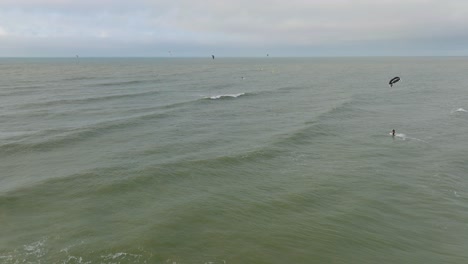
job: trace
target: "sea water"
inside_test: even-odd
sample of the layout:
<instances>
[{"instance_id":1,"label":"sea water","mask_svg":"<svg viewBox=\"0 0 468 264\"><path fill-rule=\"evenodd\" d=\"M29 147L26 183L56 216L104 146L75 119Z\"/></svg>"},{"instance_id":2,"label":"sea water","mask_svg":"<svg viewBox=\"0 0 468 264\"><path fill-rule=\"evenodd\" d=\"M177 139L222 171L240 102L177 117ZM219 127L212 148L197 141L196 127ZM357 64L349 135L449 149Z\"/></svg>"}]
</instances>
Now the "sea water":
<instances>
[{"instance_id":1,"label":"sea water","mask_svg":"<svg viewBox=\"0 0 468 264\"><path fill-rule=\"evenodd\" d=\"M269 58L140 58L0 59L0 263L224 263L468 263L468 90L468 57L344 58ZM398 75L402 80L390 87L387 81ZM396 137L388 133L396 129Z\"/></svg>"}]
</instances>

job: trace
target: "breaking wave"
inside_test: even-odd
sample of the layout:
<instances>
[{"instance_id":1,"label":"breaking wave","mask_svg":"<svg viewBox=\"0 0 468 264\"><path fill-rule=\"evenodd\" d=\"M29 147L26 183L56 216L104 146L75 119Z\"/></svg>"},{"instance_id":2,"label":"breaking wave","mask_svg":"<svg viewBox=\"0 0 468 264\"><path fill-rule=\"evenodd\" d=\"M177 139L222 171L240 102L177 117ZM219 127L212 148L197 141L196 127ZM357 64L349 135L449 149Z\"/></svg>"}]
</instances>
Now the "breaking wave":
<instances>
[{"instance_id":1,"label":"breaking wave","mask_svg":"<svg viewBox=\"0 0 468 264\"><path fill-rule=\"evenodd\" d=\"M236 94L228 94L216 95L208 97L206 98L209 99L215 100L218 99L224 99L235 98L246 95L246 93L240 93Z\"/></svg>"}]
</instances>

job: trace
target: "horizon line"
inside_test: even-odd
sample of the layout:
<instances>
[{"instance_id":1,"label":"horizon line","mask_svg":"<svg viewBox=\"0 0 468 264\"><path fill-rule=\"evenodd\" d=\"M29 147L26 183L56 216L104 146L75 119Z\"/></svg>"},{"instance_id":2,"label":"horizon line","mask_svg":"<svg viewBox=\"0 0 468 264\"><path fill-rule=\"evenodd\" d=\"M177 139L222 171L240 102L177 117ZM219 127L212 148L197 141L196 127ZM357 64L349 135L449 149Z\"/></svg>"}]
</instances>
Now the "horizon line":
<instances>
[{"instance_id":1,"label":"horizon line","mask_svg":"<svg viewBox=\"0 0 468 264\"><path fill-rule=\"evenodd\" d=\"M329 55L319 56L282 56L284 55L276 56L219 56L218 54L214 60L221 58L267 58L265 59L274 58L352 58L391 57L397 58L412 57L468 57L468 55L339 55L333 56ZM207 58L212 59L211 55L203 56L145 56L88 56L75 55L71 56L0 56L0 59L12 59L45 58L70 59L93 58L162 58L166 59L171 58Z\"/></svg>"}]
</instances>

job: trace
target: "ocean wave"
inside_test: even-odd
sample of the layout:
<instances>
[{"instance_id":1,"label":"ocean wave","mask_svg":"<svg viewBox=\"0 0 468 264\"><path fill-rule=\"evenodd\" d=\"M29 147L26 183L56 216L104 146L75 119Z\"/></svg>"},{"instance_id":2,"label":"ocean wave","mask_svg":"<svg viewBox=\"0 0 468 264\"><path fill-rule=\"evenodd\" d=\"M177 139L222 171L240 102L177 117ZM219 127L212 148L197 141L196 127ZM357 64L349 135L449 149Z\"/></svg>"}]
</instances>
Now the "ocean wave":
<instances>
[{"instance_id":1,"label":"ocean wave","mask_svg":"<svg viewBox=\"0 0 468 264\"><path fill-rule=\"evenodd\" d=\"M37 133L36 131L0 131L0 140L1 140L10 139L8 140L14 139L12 140L17 139L24 138L24 137L33 135Z\"/></svg>"},{"instance_id":2,"label":"ocean wave","mask_svg":"<svg viewBox=\"0 0 468 264\"><path fill-rule=\"evenodd\" d=\"M0 251L0 262L5 264L14 263L103 263L107 264L124 262L125 263L147 263L151 261L152 255L142 250L136 250L138 254L125 252L117 252L115 253L109 252L91 254L87 252L89 254L76 255L78 254L71 252L75 249L82 250L87 246L84 242L61 249L51 247L51 243L55 242L56 238L44 237L39 240L5 252Z\"/></svg>"},{"instance_id":3,"label":"ocean wave","mask_svg":"<svg viewBox=\"0 0 468 264\"><path fill-rule=\"evenodd\" d=\"M60 128L49 129L40 131L10 131L0 133L0 139L6 139L9 143L0 144L0 154L11 154L16 152L40 150L49 150L61 147L78 142L107 133L116 129L120 130L137 126L148 122L162 119L170 117L173 112L190 112L192 104L203 104L203 99L197 98L191 100L169 103L165 105L138 108L127 110L121 113L126 117L115 118L103 121L97 121L94 123L78 127ZM34 117L42 117L50 114L49 112L35 111L22 113L23 116ZM14 118L18 117L18 113L0 115L0 117L7 118ZM156 92L149 92L145 94L158 93ZM103 98L96 98L93 100L99 100ZM41 141L33 141L36 139L41 139ZM68 113L73 114L74 110ZM134 96L139 96L141 93Z\"/></svg>"},{"instance_id":4,"label":"ocean wave","mask_svg":"<svg viewBox=\"0 0 468 264\"><path fill-rule=\"evenodd\" d=\"M120 94L116 94L104 96L92 97L79 98L71 99L67 99L53 100L44 102L29 104L25 105L19 108L26 109L41 107L47 107L60 105L73 104L84 104L94 102L98 102L117 99L126 98L138 97L159 94L159 91L147 91L145 92L134 93Z\"/></svg>"},{"instance_id":5,"label":"ocean wave","mask_svg":"<svg viewBox=\"0 0 468 264\"><path fill-rule=\"evenodd\" d=\"M15 185L0 193L0 203L18 202L18 199L31 199L35 196L41 196L45 190L55 193L65 199L73 197L96 194L113 196L118 193L137 190L145 191L148 186L153 186L157 182L159 187L189 179L195 174L202 172L207 177L217 177L220 170L225 170L236 167L237 175L249 175L249 171L253 169L262 163L269 163L273 159L282 155L283 149L271 145L267 145L229 155L216 155L209 157L190 159L186 157L167 160L155 160L153 164L148 164L147 166L130 168L126 166L115 165L106 167L100 167L58 177L51 177L32 182L27 185ZM59 147L59 144L71 144L71 135L68 139L64 139L60 142L46 142L42 144L17 146L17 150L29 151L33 149L43 149ZM134 153L132 155L140 156L144 155L149 156L158 150L154 149ZM77 141L80 135L75 135ZM75 188L78 184L81 188Z\"/></svg>"},{"instance_id":6,"label":"ocean wave","mask_svg":"<svg viewBox=\"0 0 468 264\"><path fill-rule=\"evenodd\" d=\"M458 113L464 113L468 112L468 111L463 108L459 108L457 109L453 109L451 112L451 114Z\"/></svg>"},{"instance_id":7,"label":"ocean wave","mask_svg":"<svg viewBox=\"0 0 468 264\"><path fill-rule=\"evenodd\" d=\"M209 86L209 89L219 90L223 89L227 89L235 86L235 84L233 83L225 83L221 84L216 84Z\"/></svg>"},{"instance_id":8,"label":"ocean wave","mask_svg":"<svg viewBox=\"0 0 468 264\"><path fill-rule=\"evenodd\" d=\"M349 120L354 117L360 117L366 115L375 115L380 113L372 108L366 108L366 104L370 104L367 101L354 98L350 98L352 99L347 99L342 101L342 102L328 110L327 112L320 115L319 118L322 119L345 120Z\"/></svg>"},{"instance_id":9,"label":"ocean wave","mask_svg":"<svg viewBox=\"0 0 468 264\"><path fill-rule=\"evenodd\" d=\"M133 80L129 81L111 82L98 83L94 84L90 84L90 86L119 86L134 85L147 83L151 83L158 82L158 80Z\"/></svg>"},{"instance_id":10,"label":"ocean wave","mask_svg":"<svg viewBox=\"0 0 468 264\"><path fill-rule=\"evenodd\" d=\"M236 98L247 95L249 93L241 93L237 94L226 94L215 97L219 99L204 98L174 103L153 108L154 110L150 112L145 112L149 109L142 109L143 113L139 112L126 117L98 122L84 126L78 127L59 129L53 129L41 131L32 135L27 135L16 137L14 142L9 142L0 146L0 154L9 155L13 153L35 151L49 151L85 141L91 138L104 135L115 130L120 131L133 128L138 125L145 124L149 121L161 120L167 118L173 117L174 110L178 113L191 111L191 104L203 104L203 99L214 100L218 100L224 98ZM343 103L342 105L334 108L318 116L317 120L307 123L305 127L293 130L289 133L277 136L271 143L274 148L276 144L280 144L282 147L304 144L316 137L334 135L334 131L319 122L327 118L336 118L336 115L343 113L348 116L350 111L348 103Z\"/></svg>"},{"instance_id":11,"label":"ocean wave","mask_svg":"<svg viewBox=\"0 0 468 264\"><path fill-rule=\"evenodd\" d=\"M0 96L4 97L11 96L24 96L22 95L30 96L33 92L38 93L40 93L40 91L23 90L20 90L16 91L6 92L0 93Z\"/></svg>"},{"instance_id":12,"label":"ocean wave","mask_svg":"<svg viewBox=\"0 0 468 264\"><path fill-rule=\"evenodd\" d=\"M139 109L129 111L132 115L126 117L103 121L79 127L59 129L52 129L41 131L29 132L23 137L20 135L16 135L16 141L11 143L0 145L0 154L9 154L26 151L48 151L53 149L62 147L79 142L117 130L132 128L141 124L145 124L149 121L159 120L167 118L172 116L173 111L191 111L190 105L203 103L198 99L172 103L165 105ZM31 142L33 138L40 138L42 141L35 142ZM12 136L14 133L3 134L6 137ZM157 91L145 93L147 94L157 93ZM8 116L3 114L3 117ZM144 93L141 93L136 96Z\"/></svg>"},{"instance_id":13,"label":"ocean wave","mask_svg":"<svg viewBox=\"0 0 468 264\"><path fill-rule=\"evenodd\" d=\"M10 96L27 95L31 95L32 92L40 92L45 87L43 86L19 86L21 87L2 88L0 91L0 96Z\"/></svg>"},{"instance_id":14,"label":"ocean wave","mask_svg":"<svg viewBox=\"0 0 468 264\"><path fill-rule=\"evenodd\" d=\"M12 143L7 143L0 146L0 154L9 154L26 151L49 151L53 149L58 148L79 142L94 137L99 136L114 130L119 130L132 127L142 122L153 119L162 119L169 115L165 113L150 113L152 114L147 114L101 122L82 127L66 129L52 129L43 131L38 134L36 133L35 138L41 138L43 141L33 142L28 142L28 138Z\"/></svg>"},{"instance_id":15,"label":"ocean wave","mask_svg":"<svg viewBox=\"0 0 468 264\"><path fill-rule=\"evenodd\" d=\"M289 133L280 137L275 144L279 144L283 147L290 149L309 144L327 137L335 137L342 129L342 123L349 120L357 116L375 114L373 111L366 110L359 107L362 103L360 100L354 99L348 99L342 101L336 105L325 110L317 115L311 120L305 123L303 127Z\"/></svg>"},{"instance_id":16,"label":"ocean wave","mask_svg":"<svg viewBox=\"0 0 468 264\"><path fill-rule=\"evenodd\" d=\"M46 86L42 85L28 85L24 86L19 86L5 87L0 90L27 90L32 89L43 88Z\"/></svg>"},{"instance_id":17,"label":"ocean wave","mask_svg":"<svg viewBox=\"0 0 468 264\"><path fill-rule=\"evenodd\" d=\"M229 99L236 98L242 96L247 95L247 93L239 93L235 94L225 94L217 95L206 97L206 99L216 100L219 99Z\"/></svg>"},{"instance_id":18,"label":"ocean wave","mask_svg":"<svg viewBox=\"0 0 468 264\"><path fill-rule=\"evenodd\" d=\"M300 90L298 91L309 89L305 86L282 86L284 87L277 88L276 91L283 92L294 92Z\"/></svg>"},{"instance_id":19,"label":"ocean wave","mask_svg":"<svg viewBox=\"0 0 468 264\"><path fill-rule=\"evenodd\" d=\"M80 76L76 77L64 78L63 80L67 81L71 81L86 80L90 80L97 79L97 77L83 76Z\"/></svg>"}]
</instances>

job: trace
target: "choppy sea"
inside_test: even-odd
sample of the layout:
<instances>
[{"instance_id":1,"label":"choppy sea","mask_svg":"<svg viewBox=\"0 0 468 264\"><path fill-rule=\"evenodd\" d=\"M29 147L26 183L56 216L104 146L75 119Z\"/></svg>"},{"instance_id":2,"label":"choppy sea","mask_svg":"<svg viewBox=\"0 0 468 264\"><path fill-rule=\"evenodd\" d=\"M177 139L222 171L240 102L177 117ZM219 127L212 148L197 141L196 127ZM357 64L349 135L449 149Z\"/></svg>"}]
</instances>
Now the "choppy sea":
<instances>
[{"instance_id":1,"label":"choppy sea","mask_svg":"<svg viewBox=\"0 0 468 264\"><path fill-rule=\"evenodd\" d=\"M106 58L34 59L0 58L0 263L159 263L163 264L300 263L468 263L468 57L276 58ZM391 88L387 82L396 75L402 79Z\"/></svg>"}]
</instances>

